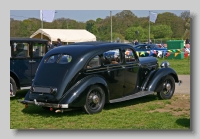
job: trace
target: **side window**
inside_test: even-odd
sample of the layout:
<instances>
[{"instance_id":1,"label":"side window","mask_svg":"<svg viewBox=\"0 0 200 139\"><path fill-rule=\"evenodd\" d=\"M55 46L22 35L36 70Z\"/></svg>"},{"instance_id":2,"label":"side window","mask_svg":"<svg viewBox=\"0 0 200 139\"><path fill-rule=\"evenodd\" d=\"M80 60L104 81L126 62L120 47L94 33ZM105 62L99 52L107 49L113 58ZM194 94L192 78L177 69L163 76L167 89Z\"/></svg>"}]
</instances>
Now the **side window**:
<instances>
[{"instance_id":1,"label":"side window","mask_svg":"<svg viewBox=\"0 0 200 139\"><path fill-rule=\"evenodd\" d=\"M96 56L89 61L87 65L87 68L92 68L99 67L101 65L100 62L100 57L98 55Z\"/></svg>"},{"instance_id":2,"label":"side window","mask_svg":"<svg viewBox=\"0 0 200 139\"><path fill-rule=\"evenodd\" d=\"M143 49L143 45L139 46L135 47L138 49Z\"/></svg>"},{"instance_id":3,"label":"side window","mask_svg":"<svg viewBox=\"0 0 200 139\"><path fill-rule=\"evenodd\" d=\"M103 55L102 59L103 65L116 64L120 63L121 61L120 50L118 49L112 49L114 50L110 50L103 53Z\"/></svg>"},{"instance_id":4,"label":"side window","mask_svg":"<svg viewBox=\"0 0 200 139\"><path fill-rule=\"evenodd\" d=\"M135 60L135 56L132 49L126 49L125 52L125 61L128 62L134 62Z\"/></svg>"},{"instance_id":5,"label":"side window","mask_svg":"<svg viewBox=\"0 0 200 139\"><path fill-rule=\"evenodd\" d=\"M38 43L34 43L33 46L33 57L40 57L44 56L46 51L45 50L46 46L45 48L46 44Z\"/></svg>"},{"instance_id":6,"label":"side window","mask_svg":"<svg viewBox=\"0 0 200 139\"><path fill-rule=\"evenodd\" d=\"M30 50L29 45L28 43L23 43L19 42L21 43L14 43L14 52L13 57L17 57L15 58L22 57L23 58L30 57L29 52L29 48Z\"/></svg>"},{"instance_id":7,"label":"side window","mask_svg":"<svg viewBox=\"0 0 200 139\"><path fill-rule=\"evenodd\" d=\"M146 45L144 47L145 50L149 50L150 48L150 46Z\"/></svg>"}]
</instances>

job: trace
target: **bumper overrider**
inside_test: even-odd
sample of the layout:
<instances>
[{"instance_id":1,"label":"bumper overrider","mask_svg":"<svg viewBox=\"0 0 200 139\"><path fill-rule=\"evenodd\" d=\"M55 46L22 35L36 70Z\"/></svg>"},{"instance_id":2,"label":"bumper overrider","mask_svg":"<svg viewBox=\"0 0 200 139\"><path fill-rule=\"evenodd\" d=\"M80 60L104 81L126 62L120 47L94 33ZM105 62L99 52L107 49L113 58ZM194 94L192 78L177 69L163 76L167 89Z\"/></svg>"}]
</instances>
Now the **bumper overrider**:
<instances>
[{"instance_id":1,"label":"bumper overrider","mask_svg":"<svg viewBox=\"0 0 200 139\"><path fill-rule=\"evenodd\" d=\"M52 103L38 102L37 101L35 98L34 101L23 100L19 100L17 101L23 104L25 104L25 107L28 107L28 104L34 105L42 107L49 107L51 112L52 111L55 109L56 111L54 112L62 112L69 108L69 105L67 104L58 104Z\"/></svg>"}]
</instances>

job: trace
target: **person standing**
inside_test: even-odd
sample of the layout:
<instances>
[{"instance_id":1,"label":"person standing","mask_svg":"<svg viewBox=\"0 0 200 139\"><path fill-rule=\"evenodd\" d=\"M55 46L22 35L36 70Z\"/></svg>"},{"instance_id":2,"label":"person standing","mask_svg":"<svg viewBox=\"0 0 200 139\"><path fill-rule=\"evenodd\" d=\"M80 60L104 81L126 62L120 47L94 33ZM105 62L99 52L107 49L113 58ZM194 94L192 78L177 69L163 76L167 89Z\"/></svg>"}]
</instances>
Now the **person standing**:
<instances>
[{"instance_id":1,"label":"person standing","mask_svg":"<svg viewBox=\"0 0 200 139\"><path fill-rule=\"evenodd\" d=\"M57 40L57 47L62 45L61 39L59 37Z\"/></svg>"},{"instance_id":2,"label":"person standing","mask_svg":"<svg viewBox=\"0 0 200 139\"><path fill-rule=\"evenodd\" d=\"M137 38L135 41L135 45L138 45L139 44Z\"/></svg>"},{"instance_id":3,"label":"person standing","mask_svg":"<svg viewBox=\"0 0 200 139\"><path fill-rule=\"evenodd\" d=\"M48 46L47 44L48 50L48 51L54 48L54 45L50 42L52 41L48 41Z\"/></svg>"}]
</instances>

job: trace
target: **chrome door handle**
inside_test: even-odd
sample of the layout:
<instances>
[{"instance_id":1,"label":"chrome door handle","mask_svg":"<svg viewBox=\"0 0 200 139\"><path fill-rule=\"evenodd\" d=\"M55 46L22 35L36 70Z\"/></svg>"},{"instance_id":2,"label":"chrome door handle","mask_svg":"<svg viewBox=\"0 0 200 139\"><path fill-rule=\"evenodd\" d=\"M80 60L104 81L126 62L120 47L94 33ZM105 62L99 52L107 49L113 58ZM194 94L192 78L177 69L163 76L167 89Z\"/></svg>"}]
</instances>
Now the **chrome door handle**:
<instances>
[{"instance_id":1,"label":"chrome door handle","mask_svg":"<svg viewBox=\"0 0 200 139\"><path fill-rule=\"evenodd\" d=\"M37 61L30 60L29 63L35 63Z\"/></svg>"}]
</instances>

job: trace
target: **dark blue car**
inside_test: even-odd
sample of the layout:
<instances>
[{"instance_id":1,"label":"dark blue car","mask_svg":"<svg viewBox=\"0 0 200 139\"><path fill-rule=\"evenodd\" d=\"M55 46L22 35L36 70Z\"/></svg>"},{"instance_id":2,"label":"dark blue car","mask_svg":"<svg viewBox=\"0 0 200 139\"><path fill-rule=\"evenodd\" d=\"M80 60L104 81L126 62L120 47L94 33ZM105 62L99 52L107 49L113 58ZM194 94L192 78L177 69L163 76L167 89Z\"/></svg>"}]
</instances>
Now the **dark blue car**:
<instances>
[{"instance_id":1,"label":"dark blue car","mask_svg":"<svg viewBox=\"0 0 200 139\"><path fill-rule=\"evenodd\" d=\"M10 96L14 96L16 95L16 91L21 89L25 89L31 86L32 81L35 75L35 73L41 60L46 53L47 51L47 40L30 38L10 38Z\"/></svg>"},{"instance_id":2,"label":"dark blue car","mask_svg":"<svg viewBox=\"0 0 200 139\"><path fill-rule=\"evenodd\" d=\"M140 45L135 45L134 48L135 51L139 53L137 54L142 57L143 55L143 57L145 56L149 56L160 57L164 56L167 52L167 48L164 47L164 46L156 44L138 44Z\"/></svg>"}]
</instances>

